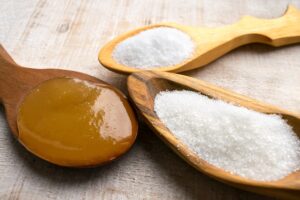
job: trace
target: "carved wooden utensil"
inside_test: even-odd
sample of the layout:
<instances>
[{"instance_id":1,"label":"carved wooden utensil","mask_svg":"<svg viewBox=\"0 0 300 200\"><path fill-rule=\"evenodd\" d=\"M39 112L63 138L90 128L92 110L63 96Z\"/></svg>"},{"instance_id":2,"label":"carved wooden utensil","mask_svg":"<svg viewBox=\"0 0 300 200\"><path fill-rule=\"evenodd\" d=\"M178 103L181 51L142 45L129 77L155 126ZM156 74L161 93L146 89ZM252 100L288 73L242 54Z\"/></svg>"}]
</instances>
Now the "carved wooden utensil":
<instances>
[{"instance_id":1,"label":"carved wooden utensil","mask_svg":"<svg viewBox=\"0 0 300 200\"><path fill-rule=\"evenodd\" d=\"M129 76L127 83L129 93L135 104L149 125L159 137L181 157L198 170L220 181L242 189L266 195L280 197L284 199L299 199L300 195L300 170L293 173L278 181L264 182L252 180L235 175L229 173L208 163L193 152L177 139L159 119L154 110L154 100L157 93L167 90L180 90L184 89L199 92L211 98L219 99L224 101L229 102L263 113L273 113L280 114L293 127L293 131L300 137L300 115L292 113L270 105L259 102L255 100L212 85L200 80L181 75L171 73L154 71L145 71L143 72L136 72Z\"/></svg>"},{"instance_id":2,"label":"carved wooden utensil","mask_svg":"<svg viewBox=\"0 0 300 200\"><path fill-rule=\"evenodd\" d=\"M90 167L83 158L82 163L76 162L75 161L73 165L70 161L67 165L52 161L44 157L39 156L35 151L28 148L26 146L22 141L20 141L17 124L17 118L19 106L22 102L24 98L30 91L41 83L47 80L60 77L64 77L77 78L81 80L86 80L111 89L117 92L122 96L126 98L119 90L96 78L92 76L85 74L77 72L65 70L57 69L38 69L26 68L22 67L15 63L2 46L0 44L0 102L4 105L7 121L12 132L15 137L30 151L36 155L42 158L58 165L73 167ZM117 152L121 155L128 150L127 149L123 152ZM98 166L97 163L90 166ZM102 161L99 165L104 163ZM115 158L107 161L108 162Z\"/></svg>"},{"instance_id":3,"label":"carved wooden utensil","mask_svg":"<svg viewBox=\"0 0 300 200\"><path fill-rule=\"evenodd\" d=\"M127 74L142 70L120 64L113 58L113 52L116 46L117 45L124 40L137 34L142 31L158 27L169 27L178 29L189 35L195 43L195 50L191 58L183 62L173 66L164 66L154 69L158 71L181 72L201 67L215 60L230 51L242 45L253 43L262 43L277 47L300 42L300 11L290 5L282 17L274 19L261 19L249 16L245 16L238 22L234 24L218 28L196 27L185 26L173 23L167 23L147 26L136 29L122 35L114 39L105 45L101 50L98 57L99 61L102 65L110 70Z\"/></svg>"}]
</instances>

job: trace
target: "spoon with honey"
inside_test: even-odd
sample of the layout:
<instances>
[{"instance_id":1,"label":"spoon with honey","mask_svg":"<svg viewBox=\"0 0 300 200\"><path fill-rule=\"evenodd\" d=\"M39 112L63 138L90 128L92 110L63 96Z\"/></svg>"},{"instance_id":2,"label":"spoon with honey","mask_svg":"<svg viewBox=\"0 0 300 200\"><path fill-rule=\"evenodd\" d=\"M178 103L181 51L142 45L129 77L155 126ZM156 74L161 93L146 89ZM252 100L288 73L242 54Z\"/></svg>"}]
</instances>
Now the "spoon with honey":
<instances>
[{"instance_id":1,"label":"spoon with honey","mask_svg":"<svg viewBox=\"0 0 300 200\"><path fill-rule=\"evenodd\" d=\"M110 162L128 151L134 142L137 134L137 122L134 113L129 104L124 94L114 87L92 76L82 73L72 71L57 69L34 69L22 67L16 64L2 46L0 46L0 101L4 106L8 124L15 138L28 150L35 155L45 160L57 165L69 167L91 167L100 165Z\"/></svg>"},{"instance_id":2,"label":"spoon with honey","mask_svg":"<svg viewBox=\"0 0 300 200\"><path fill-rule=\"evenodd\" d=\"M300 170L296 171L285 177L279 180L265 182L248 179L228 172L209 163L200 157L174 136L159 118L154 109L154 104L155 96L161 91L184 90L188 90L198 92L210 98L222 100L226 102L241 106L258 112L270 114L279 114L292 127L294 132L300 137L300 115L289 112L281 109L232 92L212 85L203 81L182 75L165 72L151 71L135 72L129 76L127 83L130 96L147 123L154 131L173 151L195 168L207 175L220 181L239 188L250 191L266 195L279 197L283 199L299 199L300 193L300 183L299 179L300 175Z\"/></svg>"},{"instance_id":3,"label":"spoon with honey","mask_svg":"<svg viewBox=\"0 0 300 200\"><path fill-rule=\"evenodd\" d=\"M151 67L151 70L174 72L181 72L198 68L204 66L230 51L240 46L252 43L261 43L270 45L276 47L300 42L300 27L299 23L300 19L300 11L290 5L282 17L274 19L261 19L250 16L244 16L241 20L234 24L222 27L215 28L199 27L193 27L181 25L173 23L166 23L153 25L142 27L119 36L107 43L101 50L98 57L100 63L108 69L117 72L127 74L142 70L135 66L127 66L115 58L114 54L116 47L143 32L145 33L149 30L164 27L173 28L180 31L188 36L194 44L193 53L181 62L175 64L170 66L165 66ZM153 46L157 45L157 41L153 41ZM128 54L128 59L135 55ZM169 55L173 52L164 52ZM143 57L147 58L146 53ZM142 49L139 51L147 51ZM161 51L161 49L157 49L157 51Z\"/></svg>"}]
</instances>

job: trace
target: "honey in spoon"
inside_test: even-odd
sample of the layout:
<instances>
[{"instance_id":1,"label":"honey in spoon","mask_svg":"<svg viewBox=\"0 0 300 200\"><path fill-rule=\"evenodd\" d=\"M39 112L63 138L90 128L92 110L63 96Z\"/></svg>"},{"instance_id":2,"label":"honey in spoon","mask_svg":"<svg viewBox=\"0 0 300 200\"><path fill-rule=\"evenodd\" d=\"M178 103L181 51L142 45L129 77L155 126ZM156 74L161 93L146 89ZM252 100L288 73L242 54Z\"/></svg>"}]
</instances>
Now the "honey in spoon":
<instances>
[{"instance_id":1,"label":"honey in spoon","mask_svg":"<svg viewBox=\"0 0 300 200\"><path fill-rule=\"evenodd\" d=\"M55 78L44 82L37 86L25 97L19 108L17 122L19 134L19 140L29 151L41 158L55 164L63 166L82 167L96 166L113 160L124 153L131 147L135 140L137 133L137 123L133 112L129 104L122 94L112 87L72 78Z\"/></svg>"}]
</instances>

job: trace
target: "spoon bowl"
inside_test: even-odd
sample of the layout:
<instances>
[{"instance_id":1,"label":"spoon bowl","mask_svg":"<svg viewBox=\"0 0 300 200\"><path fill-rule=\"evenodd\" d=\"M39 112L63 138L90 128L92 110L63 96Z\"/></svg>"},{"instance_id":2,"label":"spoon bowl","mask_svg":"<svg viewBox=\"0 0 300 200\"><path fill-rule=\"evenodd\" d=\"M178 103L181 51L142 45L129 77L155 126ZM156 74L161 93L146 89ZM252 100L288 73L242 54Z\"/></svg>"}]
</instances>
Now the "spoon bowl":
<instances>
[{"instance_id":1,"label":"spoon bowl","mask_svg":"<svg viewBox=\"0 0 300 200\"><path fill-rule=\"evenodd\" d=\"M259 112L271 114L278 114L282 116L293 129L293 130L300 138L300 115L283 110L274 106L259 102L255 100L212 85L200 80L181 75L164 72L152 71L146 71L142 72L136 72L129 76L127 83L130 96L141 113L145 120L158 136L182 158L195 168L200 171L220 181L239 188L250 191L266 195L280 197L286 199L299 199L300 191L300 170L297 171L279 180L275 181L265 182L252 180L236 175L227 172L210 164L198 156L174 136L160 120L154 110L154 103L155 97L159 92L169 90L189 90L198 92L211 98L218 99L254 110Z\"/></svg>"},{"instance_id":2,"label":"spoon bowl","mask_svg":"<svg viewBox=\"0 0 300 200\"><path fill-rule=\"evenodd\" d=\"M19 108L25 97L37 86L46 81L51 79L58 78L76 78L84 81L88 81L93 83L98 86L102 86L106 88L110 89L115 92L126 101L126 96L120 91L116 88L95 77L82 73L73 71L57 69L35 69L22 67L15 63L13 59L10 56L5 50L1 44L0 47L0 103L3 104L8 124L11 131L15 138L19 140L23 145L23 146L34 154L44 159L57 165L72 167L92 167L104 164L109 162L113 160L119 156L125 153L126 151L122 152L109 160L99 163L94 163L91 165L85 163L79 164L67 164L55 163L49 159L39 156L37 153L26 147L26 144L24 144L20 141L17 121ZM133 115L132 123L136 125L136 128L134 128L135 136L137 132L137 124L136 120Z\"/></svg>"},{"instance_id":3,"label":"spoon bowl","mask_svg":"<svg viewBox=\"0 0 300 200\"><path fill-rule=\"evenodd\" d=\"M180 72L190 70L204 66L230 51L242 45L253 43L261 43L270 45L276 47L300 42L300 28L299 24L300 18L300 11L290 5L282 17L274 19L261 19L249 16L244 16L241 20L234 24L218 28L196 27L185 26L174 23L165 23L147 26L136 29L117 37L108 43L100 50L98 58L101 64L108 69L119 73L130 74L130 73L140 71L141 69L123 65L119 63L114 59L113 54L115 47L120 43L128 38L133 36L143 31L159 27L168 27L177 29L189 35L195 44L194 52L189 59L186 60L173 66L163 66L152 69L157 71Z\"/></svg>"}]
</instances>

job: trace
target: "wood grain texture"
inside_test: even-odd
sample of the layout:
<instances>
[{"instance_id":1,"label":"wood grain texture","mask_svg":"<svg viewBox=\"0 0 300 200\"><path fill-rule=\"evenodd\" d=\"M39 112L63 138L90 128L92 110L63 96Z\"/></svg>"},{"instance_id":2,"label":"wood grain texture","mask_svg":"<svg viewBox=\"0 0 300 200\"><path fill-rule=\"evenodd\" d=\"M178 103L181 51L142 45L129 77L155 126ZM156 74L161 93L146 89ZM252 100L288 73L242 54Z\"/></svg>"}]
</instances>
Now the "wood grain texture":
<instances>
[{"instance_id":1,"label":"wood grain texture","mask_svg":"<svg viewBox=\"0 0 300 200\"><path fill-rule=\"evenodd\" d=\"M190 36L195 45L194 53L187 59L175 65L169 66L161 66L157 68L152 68L152 70L160 71L173 72L177 73L199 68L204 66L212 62L220 57L236 48L247 44L258 43L267 44L276 47L292 44L300 42L300 28L299 24L300 18L300 10L290 4L282 17L271 19L262 19L247 15L242 17L239 21L233 24L221 27L212 28L187 26L182 24L172 23L164 23L139 27L138 29L132 30L117 37L105 44L99 53L98 59L101 64L108 69L120 73L129 74L133 72L141 71L141 69L121 64L116 60L114 58L113 53L116 46L129 38L134 36L142 32L159 27L168 27L180 30Z\"/></svg>"},{"instance_id":2,"label":"wood grain texture","mask_svg":"<svg viewBox=\"0 0 300 200\"><path fill-rule=\"evenodd\" d=\"M235 23L242 15L249 15L262 18L272 18L279 17L284 11L289 2L300 8L300 0L225 0L191 0L187 1L179 0L146 0L142 2L138 0L84 0L80 1L62 0L34 0L28 1L14 0L10 1L0 0L0 41L5 46L16 62L24 66L31 66L36 68L53 67L75 70L87 73L115 85L126 93L126 77L109 71L99 65L97 58L98 51L109 40L122 33L144 25L155 24L163 22L174 22L185 25L214 27ZM72 170L56 167L40 160L25 151L10 134L4 117L4 113L0 111L0 199L179 199L196 199L219 200L227 199L256 200L268 198L232 188L211 179L195 170L184 162L159 140L146 126L142 126L137 142L129 153L118 161L104 167L86 170ZM237 92L278 106L288 110L300 112L300 64L299 60L300 46L296 45L275 49L271 47L260 45L249 45L238 49L210 64L206 67L184 73L190 76L196 77Z\"/></svg>"},{"instance_id":3,"label":"wood grain texture","mask_svg":"<svg viewBox=\"0 0 300 200\"><path fill-rule=\"evenodd\" d=\"M220 168L214 166L205 161L172 134L169 130L161 121L154 111L154 103L156 95L161 91L184 90L189 90L198 92L210 98L222 100L226 102L245 107L254 111L270 114L279 114L291 126L300 139L300 114L292 113L288 111L260 102L256 100L213 85L201 80L190 77L172 73L155 71L144 71L134 73L128 77L127 83L129 94L140 112L147 123L162 140L176 153L188 163L198 170L216 179L239 188L274 197L279 197L283 199L291 199L298 200L300 195L300 183L299 179L300 175L300 170L297 171L277 181L263 182L252 180L236 175L227 172Z\"/></svg>"}]
</instances>

